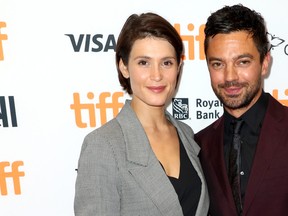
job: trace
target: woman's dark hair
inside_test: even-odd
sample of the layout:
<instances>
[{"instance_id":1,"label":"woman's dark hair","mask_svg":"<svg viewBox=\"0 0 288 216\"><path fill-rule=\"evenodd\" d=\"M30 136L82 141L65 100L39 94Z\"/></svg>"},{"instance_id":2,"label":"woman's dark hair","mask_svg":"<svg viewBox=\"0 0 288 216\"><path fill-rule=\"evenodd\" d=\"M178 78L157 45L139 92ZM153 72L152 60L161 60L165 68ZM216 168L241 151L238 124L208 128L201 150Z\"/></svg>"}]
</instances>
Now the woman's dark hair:
<instances>
[{"instance_id":1,"label":"woman's dark hair","mask_svg":"<svg viewBox=\"0 0 288 216\"><path fill-rule=\"evenodd\" d=\"M120 33L117 41L116 50L116 65L118 73L118 78L120 83L124 90L126 90L129 95L133 94L130 83L130 78L125 78L122 74L119 67L119 62L122 58L124 65L127 65L132 47L135 41L139 39L143 39L147 37L152 37L161 38L166 40L174 47L176 54L177 59L177 63L180 64L183 52L183 44L182 40L180 36L176 30L167 20L160 16L156 14L152 13L143 13L139 15L133 14L128 17Z\"/></svg>"}]
</instances>

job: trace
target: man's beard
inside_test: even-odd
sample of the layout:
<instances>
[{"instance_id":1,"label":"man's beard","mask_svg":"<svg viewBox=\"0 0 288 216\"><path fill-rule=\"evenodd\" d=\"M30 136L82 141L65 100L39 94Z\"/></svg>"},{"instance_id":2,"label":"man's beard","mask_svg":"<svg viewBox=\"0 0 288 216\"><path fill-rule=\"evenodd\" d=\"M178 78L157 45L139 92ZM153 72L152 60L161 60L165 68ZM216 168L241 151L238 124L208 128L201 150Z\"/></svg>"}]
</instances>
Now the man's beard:
<instances>
[{"instance_id":1,"label":"man's beard","mask_svg":"<svg viewBox=\"0 0 288 216\"><path fill-rule=\"evenodd\" d=\"M249 106L252 101L258 93L261 88L262 81L260 76L258 80L255 84L252 85L252 86L247 83L240 83L235 81L227 82L218 85L217 88L213 87L213 90L218 99L223 103L225 107L234 110L243 108ZM227 88L232 86L237 87L241 87L247 91L242 96L240 95L228 95L230 96L225 95L221 89Z\"/></svg>"}]
</instances>

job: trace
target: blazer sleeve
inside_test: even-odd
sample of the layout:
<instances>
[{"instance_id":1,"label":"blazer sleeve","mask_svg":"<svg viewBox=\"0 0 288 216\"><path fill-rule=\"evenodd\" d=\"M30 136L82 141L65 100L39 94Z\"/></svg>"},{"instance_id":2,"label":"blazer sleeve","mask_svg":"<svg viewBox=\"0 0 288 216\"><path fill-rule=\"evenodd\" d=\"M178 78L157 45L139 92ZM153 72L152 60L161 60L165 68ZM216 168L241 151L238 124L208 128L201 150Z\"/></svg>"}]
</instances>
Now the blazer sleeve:
<instances>
[{"instance_id":1,"label":"blazer sleeve","mask_svg":"<svg viewBox=\"0 0 288 216\"><path fill-rule=\"evenodd\" d=\"M109 142L109 140L101 135L96 130L85 137L82 147L78 164L78 170L75 189L74 211L76 216L115 216L120 215L120 206L119 184L117 163L113 153L113 149Z\"/></svg>"}]
</instances>

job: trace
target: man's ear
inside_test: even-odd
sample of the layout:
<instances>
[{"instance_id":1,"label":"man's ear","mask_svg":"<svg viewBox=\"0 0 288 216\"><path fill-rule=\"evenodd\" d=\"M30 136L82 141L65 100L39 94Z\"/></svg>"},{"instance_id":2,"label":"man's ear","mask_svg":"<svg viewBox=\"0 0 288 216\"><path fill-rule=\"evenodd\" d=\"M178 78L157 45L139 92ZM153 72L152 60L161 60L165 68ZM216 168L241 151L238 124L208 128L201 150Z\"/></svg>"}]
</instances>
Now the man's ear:
<instances>
[{"instance_id":1,"label":"man's ear","mask_svg":"<svg viewBox=\"0 0 288 216\"><path fill-rule=\"evenodd\" d=\"M120 59L119 64L119 68L124 78L125 77L127 80L129 77L129 72L126 65L124 63L122 59Z\"/></svg>"},{"instance_id":2,"label":"man's ear","mask_svg":"<svg viewBox=\"0 0 288 216\"><path fill-rule=\"evenodd\" d=\"M262 65L262 76L266 77L269 72L271 61L271 54L269 51L264 58Z\"/></svg>"}]
</instances>

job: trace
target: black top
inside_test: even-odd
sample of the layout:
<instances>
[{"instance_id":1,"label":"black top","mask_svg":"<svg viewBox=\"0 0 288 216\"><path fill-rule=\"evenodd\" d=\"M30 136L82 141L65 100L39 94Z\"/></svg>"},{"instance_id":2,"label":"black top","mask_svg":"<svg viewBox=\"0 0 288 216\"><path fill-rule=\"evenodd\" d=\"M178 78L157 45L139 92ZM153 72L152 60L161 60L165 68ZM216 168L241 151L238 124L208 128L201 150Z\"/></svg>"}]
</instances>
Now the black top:
<instances>
[{"instance_id":1,"label":"black top","mask_svg":"<svg viewBox=\"0 0 288 216\"><path fill-rule=\"evenodd\" d=\"M255 104L246 112L240 117L244 122L240 132L241 140L241 166L240 175L241 187L242 203L244 203L245 193L251 169L253 162L254 156L256 149L259 135L261 130L262 124L266 111L268 104L268 96L266 93L262 92L261 96ZM229 154L232 143L233 129L231 123L234 118L228 112L224 111L224 154L227 171L228 174Z\"/></svg>"},{"instance_id":2,"label":"black top","mask_svg":"<svg viewBox=\"0 0 288 216\"><path fill-rule=\"evenodd\" d=\"M200 179L189 158L181 140L182 139L179 139L180 145L180 170L179 177L178 179L173 177L168 176L178 196L180 204L181 205L184 216L194 216L196 213L201 193L201 186L202 184Z\"/></svg>"}]
</instances>

